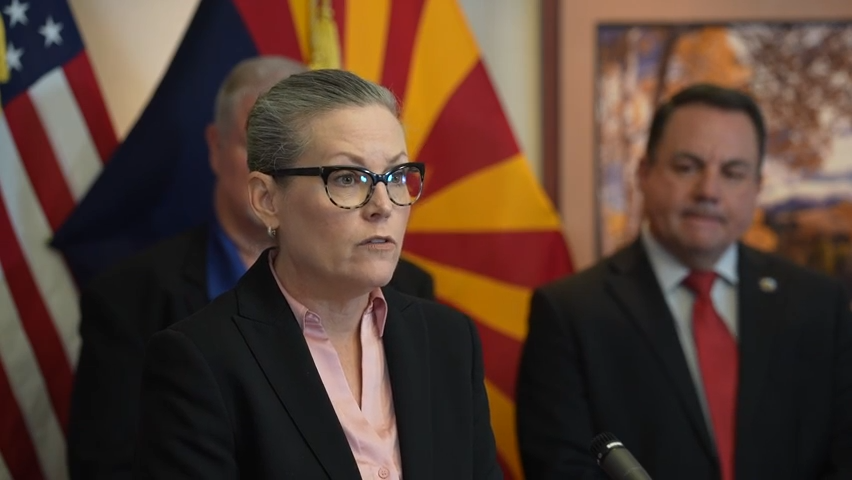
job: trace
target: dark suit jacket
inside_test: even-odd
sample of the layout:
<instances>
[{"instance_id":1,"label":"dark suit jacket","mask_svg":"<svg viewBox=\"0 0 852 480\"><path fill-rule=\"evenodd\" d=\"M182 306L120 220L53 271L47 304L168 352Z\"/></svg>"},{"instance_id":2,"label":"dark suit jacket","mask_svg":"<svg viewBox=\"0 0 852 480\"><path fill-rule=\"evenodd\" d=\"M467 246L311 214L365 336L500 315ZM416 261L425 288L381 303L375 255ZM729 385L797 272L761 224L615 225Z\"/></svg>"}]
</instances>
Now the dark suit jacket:
<instances>
[{"instance_id":1,"label":"dark suit jacket","mask_svg":"<svg viewBox=\"0 0 852 480\"><path fill-rule=\"evenodd\" d=\"M528 479L606 478L599 470L588 450L592 437L606 430L621 440L655 480L707 480L719 478L718 461L681 348L671 314L643 248L638 242L584 272L535 290L531 304L529 335L523 350L517 389L517 424L523 464ZM739 330L741 359L736 438L736 470L738 479L806 480L852 478L852 317L850 303L840 283L772 256L739 246ZM776 291L764 291L759 284L764 276L776 279Z\"/></svg>"},{"instance_id":2,"label":"dark suit jacket","mask_svg":"<svg viewBox=\"0 0 852 480\"><path fill-rule=\"evenodd\" d=\"M208 227L204 225L161 243L111 269L92 282L81 294L81 322L82 348L77 367L71 407L68 446L68 458L71 479L78 480L117 479L130 478L139 402L139 387L143 364L145 344L153 334L196 312L209 303L207 291L207 243ZM407 293L431 299L434 295L432 279L427 272L401 259L390 286Z\"/></svg>"},{"instance_id":3,"label":"dark suit jacket","mask_svg":"<svg viewBox=\"0 0 852 480\"><path fill-rule=\"evenodd\" d=\"M296 320L272 276L266 252L236 286L196 314L154 335L148 345L142 384L139 436L134 474L137 479L325 479L346 480L360 478L354 457ZM474 323L453 309L385 288L388 312L383 338L398 429L403 475L404 480L434 479L501 479L490 421L479 338Z\"/></svg>"}]
</instances>

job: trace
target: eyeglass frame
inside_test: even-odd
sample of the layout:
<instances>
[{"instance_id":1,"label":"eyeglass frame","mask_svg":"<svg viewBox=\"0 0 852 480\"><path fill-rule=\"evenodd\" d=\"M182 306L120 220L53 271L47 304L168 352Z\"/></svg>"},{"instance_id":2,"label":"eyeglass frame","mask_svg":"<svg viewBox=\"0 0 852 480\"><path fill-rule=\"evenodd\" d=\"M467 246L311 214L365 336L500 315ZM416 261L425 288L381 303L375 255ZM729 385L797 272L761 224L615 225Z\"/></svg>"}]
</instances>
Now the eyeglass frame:
<instances>
[{"instance_id":1,"label":"eyeglass frame","mask_svg":"<svg viewBox=\"0 0 852 480\"><path fill-rule=\"evenodd\" d=\"M325 191L328 198L335 206L344 209L357 209L366 205L372 198L377 183L384 183L387 190L390 176L397 171L406 167L413 167L420 171L420 192L409 204L400 204L392 199L388 190L388 197L392 203L398 206L411 206L419 199L422 194L426 171L424 162L408 162L396 166L384 173L376 173L364 167L353 165L338 165L311 167L296 167L267 170L259 172L277 178L295 176L322 177ZM366 199L358 205L349 207L341 205L334 201L328 189L328 179L332 173L343 170L349 170L363 173L371 179L371 187Z\"/></svg>"}]
</instances>

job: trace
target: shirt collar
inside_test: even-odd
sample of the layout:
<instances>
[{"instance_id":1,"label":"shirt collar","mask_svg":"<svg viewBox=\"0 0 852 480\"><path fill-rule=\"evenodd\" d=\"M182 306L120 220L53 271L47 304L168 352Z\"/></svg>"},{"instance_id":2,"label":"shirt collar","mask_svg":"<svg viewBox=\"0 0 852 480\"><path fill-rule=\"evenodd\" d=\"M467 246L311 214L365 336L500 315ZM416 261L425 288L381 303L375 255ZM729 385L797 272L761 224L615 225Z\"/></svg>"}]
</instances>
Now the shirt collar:
<instances>
[{"instance_id":1,"label":"shirt collar","mask_svg":"<svg viewBox=\"0 0 852 480\"><path fill-rule=\"evenodd\" d=\"M237 247L221 226L214 214L209 224L207 243L207 271L206 275L208 299L212 300L225 291L232 289L247 269L240 256Z\"/></svg>"},{"instance_id":2,"label":"shirt collar","mask_svg":"<svg viewBox=\"0 0 852 480\"><path fill-rule=\"evenodd\" d=\"M684 265L661 244L653 235L646 220L642 225L640 233L640 238L647 253L652 267L661 286L665 292L669 292L681 285L691 269ZM736 242L728 247L716 263L713 270L721 278L731 285L737 285L738 281L737 265L738 261L738 250Z\"/></svg>"},{"instance_id":3,"label":"shirt collar","mask_svg":"<svg viewBox=\"0 0 852 480\"><path fill-rule=\"evenodd\" d=\"M273 276L281 292L293 311L300 328L304 332L306 319L310 315L320 318L316 313L312 312L303 304L294 298L284 287L280 280L274 267L274 260L277 255L277 249L273 249L269 255L269 266ZM382 337L386 323L387 317L387 303L381 288L375 288L369 295L368 304L361 316L370 315L375 323L379 337Z\"/></svg>"}]
</instances>

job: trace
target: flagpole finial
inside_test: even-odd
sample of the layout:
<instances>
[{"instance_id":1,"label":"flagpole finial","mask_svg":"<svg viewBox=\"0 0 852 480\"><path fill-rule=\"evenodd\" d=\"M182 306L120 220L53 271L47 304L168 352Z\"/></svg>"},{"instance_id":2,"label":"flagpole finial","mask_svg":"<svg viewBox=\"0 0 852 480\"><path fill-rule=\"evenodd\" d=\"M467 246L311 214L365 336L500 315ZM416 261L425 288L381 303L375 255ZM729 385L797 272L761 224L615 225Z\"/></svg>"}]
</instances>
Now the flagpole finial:
<instances>
[{"instance_id":1,"label":"flagpole finial","mask_svg":"<svg viewBox=\"0 0 852 480\"><path fill-rule=\"evenodd\" d=\"M341 60L340 45L337 25L334 19L334 13L329 0L312 0L311 31L311 56L309 64L310 69L321 69L330 68L337 69L341 68Z\"/></svg>"}]
</instances>

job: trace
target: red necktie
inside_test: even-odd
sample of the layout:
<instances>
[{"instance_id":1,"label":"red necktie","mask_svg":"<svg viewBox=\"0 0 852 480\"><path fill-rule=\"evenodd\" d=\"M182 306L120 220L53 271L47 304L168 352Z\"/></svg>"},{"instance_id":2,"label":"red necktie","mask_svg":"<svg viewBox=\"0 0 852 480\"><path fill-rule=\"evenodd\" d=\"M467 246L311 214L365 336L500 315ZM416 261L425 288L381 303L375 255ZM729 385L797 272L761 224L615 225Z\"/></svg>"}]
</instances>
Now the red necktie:
<instances>
[{"instance_id":1,"label":"red necktie","mask_svg":"<svg viewBox=\"0 0 852 480\"><path fill-rule=\"evenodd\" d=\"M734 480L735 432L735 415L738 379L738 347L734 338L713 305L710 292L717 274L703 271L691 273L684 281L685 286L695 293L695 300L693 310L693 334L708 408L712 423L723 480Z\"/></svg>"}]
</instances>

